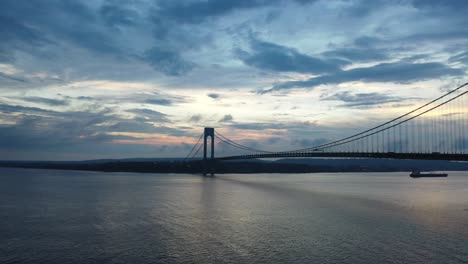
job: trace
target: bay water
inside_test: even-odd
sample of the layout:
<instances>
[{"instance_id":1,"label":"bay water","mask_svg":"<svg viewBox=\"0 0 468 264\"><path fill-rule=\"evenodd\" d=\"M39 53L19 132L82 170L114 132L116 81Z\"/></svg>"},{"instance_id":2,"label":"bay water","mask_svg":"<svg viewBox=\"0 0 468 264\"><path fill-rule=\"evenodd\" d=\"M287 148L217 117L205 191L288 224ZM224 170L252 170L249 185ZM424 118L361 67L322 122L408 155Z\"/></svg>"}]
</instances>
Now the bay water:
<instances>
[{"instance_id":1,"label":"bay water","mask_svg":"<svg viewBox=\"0 0 468 264\"><path fill-rule=\"evenodd\" d=\"M410 178L407 173L236 174L218 175L214 177L204 177L199 175L114 173L4 168L0 168L0 263L468 263L468 172L449 172L448 178Z\"/></svg>"}]
</instances>

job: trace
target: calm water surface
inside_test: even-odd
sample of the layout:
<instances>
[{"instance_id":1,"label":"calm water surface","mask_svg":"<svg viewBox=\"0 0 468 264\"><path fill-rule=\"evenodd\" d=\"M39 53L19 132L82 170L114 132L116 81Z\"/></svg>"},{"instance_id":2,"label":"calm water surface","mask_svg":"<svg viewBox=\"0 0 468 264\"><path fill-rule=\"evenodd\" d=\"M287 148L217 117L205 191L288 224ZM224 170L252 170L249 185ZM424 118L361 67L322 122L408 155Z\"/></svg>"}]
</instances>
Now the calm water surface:
<instances>
[{"instance_id":1,"label":"calm water surface","mask_svg":"<svg viewBox=\"0 0 468 264\"><path fill-rule=\"evenodd\" d=\"M0 168L0 263L255 263L433 263L468 263L468 172L452 172L447 179L410 179L407 173L283 174L222 175L212 178L189 175L114 173L11 169Z\"/></svg>"}]
</instances>

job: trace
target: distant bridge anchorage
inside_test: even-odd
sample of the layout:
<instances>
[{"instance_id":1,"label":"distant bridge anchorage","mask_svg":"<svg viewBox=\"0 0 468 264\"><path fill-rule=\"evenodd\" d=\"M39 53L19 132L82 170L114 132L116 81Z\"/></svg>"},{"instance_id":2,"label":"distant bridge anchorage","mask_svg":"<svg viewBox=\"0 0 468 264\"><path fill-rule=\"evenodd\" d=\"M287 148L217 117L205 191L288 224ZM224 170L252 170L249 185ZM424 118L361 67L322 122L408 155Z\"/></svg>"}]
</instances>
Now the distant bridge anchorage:
<instances>
[{"instance_id":1,"label":"distant bridge anchorage","mask_svg":"<svg viewBox=\"0 0 468 264\"><path fill-rule=\"evenodd\" d=\"M242 144L231 139L218 132L213 128L205 128L185 160L199 160L198 154L203 146L203 164L204 172L214 173L213 164L219 160L236 160L247 159L312 157L313 158L326 157L335 158L339 157L362 158L408 159L468 161L468 95L468 82L435 99L404 114L385 122L352 135L325 143L305 148L285 151L271 151L250 147L247 143ZM223 148L222 156L215 158L215 145ZM208 138L210 142L210 156L208 156ZM250 146L257 142L250 142ZM230 147L230 151L225 150Z\"/></svg>"}]
</instances>

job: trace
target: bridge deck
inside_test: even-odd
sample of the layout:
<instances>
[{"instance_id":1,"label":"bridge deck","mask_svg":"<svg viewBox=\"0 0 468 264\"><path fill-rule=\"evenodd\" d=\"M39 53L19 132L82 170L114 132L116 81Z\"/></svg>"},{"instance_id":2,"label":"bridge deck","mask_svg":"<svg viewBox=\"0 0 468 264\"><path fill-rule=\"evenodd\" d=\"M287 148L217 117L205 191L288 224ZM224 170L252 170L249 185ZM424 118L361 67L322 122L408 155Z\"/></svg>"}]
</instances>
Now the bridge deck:
<instances>
[{"instance_id":1,"label":"bridge deck","mask_svg":"<svg viewBox=\"0 0 468 264\"><path fill-rule=\"evenodd\" d=\"M272 158L304 157L328 157L332 158L337 157L364 158L372 158L403 159L431 160L441 160L464 161L468 161L468 154L455 154L433 153L397 153L393 152L381 153L350 152L349 152L306 152L302 153L283 153L255 154L234 156L220 157L215 159L220 160L230 160L249 159Z\"/></svg>"}]
</instances>

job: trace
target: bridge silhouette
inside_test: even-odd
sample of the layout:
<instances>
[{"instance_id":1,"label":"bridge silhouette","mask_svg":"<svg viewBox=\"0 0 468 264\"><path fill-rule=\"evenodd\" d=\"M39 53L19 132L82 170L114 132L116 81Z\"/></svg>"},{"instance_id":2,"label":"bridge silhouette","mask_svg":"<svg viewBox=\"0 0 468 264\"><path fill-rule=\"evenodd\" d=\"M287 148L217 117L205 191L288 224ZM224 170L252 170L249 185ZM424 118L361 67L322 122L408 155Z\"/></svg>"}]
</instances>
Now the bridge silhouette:
<instances>
[{"instance_id":1,"label":"bridge silhouette","mask_svg":"<svg viewBox=\"0 0 468 264\"><path fill-rule=\"evenodd\" d=\"M225 136L212 128L205 128L187 156L185 161L202 159L205 171L212 167L213 162L220 160L259 159L267 158L310 157L314 158L327 157L334 158L338 157L361 158L412 159L437 160L468 161L468 100L466 95L468 91L468 82L408 112L373 127L365 129L358 133L322 144L300 149L281 151L271 151L252 147L235 141ZM240 151L240 154L215 157L215 145L220 146L221 144ZM203 147L203 157L198 156ZM207 150L210 144L210 151Z\"/></svg>"}]
</instances>

